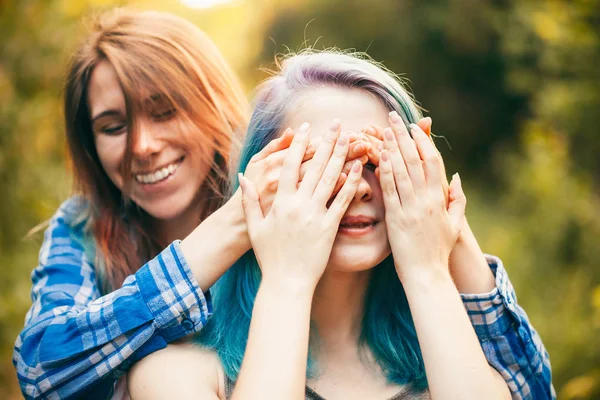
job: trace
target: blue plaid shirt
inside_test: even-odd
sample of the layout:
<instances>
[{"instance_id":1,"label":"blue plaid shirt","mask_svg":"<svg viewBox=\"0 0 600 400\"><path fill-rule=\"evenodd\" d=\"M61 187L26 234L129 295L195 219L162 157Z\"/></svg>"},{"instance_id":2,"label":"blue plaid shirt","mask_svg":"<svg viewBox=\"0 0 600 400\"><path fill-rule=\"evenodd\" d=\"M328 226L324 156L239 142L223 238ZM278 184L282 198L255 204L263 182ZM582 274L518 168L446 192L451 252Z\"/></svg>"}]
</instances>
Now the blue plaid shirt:
<instances>
[{"instance_id":1,"label":"blue plaid shirt","mask_svg":"<svg viewBox=\"0 0 600 400\"><path fill-rule=\"evenodd\" d=\"M90 242L84 233L85 222L75 222L85 204L81 198L74 197L63 203L49 224L40 253L39 265L32 273L32 306L26 316L24 328L16 341L13 359L23 393L27 399L64 399L68 398L105 399L111 396L116 382L134 362L176 340L201 330L211 313L210 296L202 292L179 248L179 241L173 243L126 280L121 288L105 296L100 293L96 268L84 244ZM552 399L556 397L552 386L549 357L538 334L531 325L524 310L517 304L515 293L500 259L489 257L488 262L496 277L497 288L486 294L463 294L462 299L489 363L505 378L514 399Z\"/></svg>"}]
</instances>

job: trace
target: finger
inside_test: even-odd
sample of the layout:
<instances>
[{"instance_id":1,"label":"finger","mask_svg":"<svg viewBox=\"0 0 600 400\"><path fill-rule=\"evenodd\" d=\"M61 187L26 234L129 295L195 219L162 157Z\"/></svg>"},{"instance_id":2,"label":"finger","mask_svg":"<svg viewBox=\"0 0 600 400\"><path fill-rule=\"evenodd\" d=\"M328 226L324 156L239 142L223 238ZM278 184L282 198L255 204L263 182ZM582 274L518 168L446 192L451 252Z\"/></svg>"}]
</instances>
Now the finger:
<instances>
[{"instance_id":1,"label":"finger","mask_svg":"<svg viewBox=\"0 0 600 400\"><path fill-rule=\"evenodd\" d=\"M352 160L360 157L364 155L368 152L371 147L371 144L361 139L359 139L349 145L349 149L347 157L348 160Z\"/></svg>"},{"instance_id":2,"label":"finger","mask_svg":"<svg viewBox=\"0 0 600 400\"><path fill-rule=\"evenodd\" d=\"M332 155L314 191L313 198L319 203L325 204L331 196L336 183L342 171L343 166L345 162L348 150L349 142L346 133L341 133L337 141Z\"/></svg>"},{"instance_id":3,"label":"finger","mask_svg":"<svg viewBox=\"0 0 600 400\"><path fill-rule=\"evenodd\" d=\"M379 126L372 125L365 128L364 131L367 135L371 136L380 140L381 141L383 141L383 128Z\"/></svg>"},{"instance_id":4,"label":"finger","mask_svg":"<svg viewBox=\"0 0 600 400\"><path fill-rule=\"evenodd\" d=\"M356 159L354 159L348 160L348 156L347 159L348 161L345 162L343 166L342 171L344 173L349 174L352 166L353 166L355 160L356 161L360 161L363 166L367 164L369 162L369 158L367 155L363 155L363 156Z\"/></svg>"},{"instance_id":5,"label":"finger","mask_svg":"<svg viewBox=\"0 0 600 400\"><path fill-rule=\"evenodd\" d=\"M308 168L300 186L299 191L308 196L312 195L328 164L341 131L339 119L335 119L333 123L325 134L313 158L309 163ZM336 178L336 183L339 176L339 172Z\"/></svg>"},{"instance_id":6,"label":"finger","mask_svg":"<svg viewBox=\"0 0 600 400\"><path fill-rule=\"evenodd\" d=\"M443 163L441 157L434 147L431 140L419 126L411 123L410 128L419 153L423 163L426 180L426 184L429 192L436 200L440 200L445 204L443 197L443 181L441 173L443 169L442 165Z\"/></svg>"},{"instance_id":7,"label":"finger","mask_svg":"<svg viewBox=\"0 0 600 400\"><path fill-rule=\"evenodd\" d=\"M430 117L426 117L419 120L417 124L430 138L435 149L439 156L442 160L440 173L442 177L443 181L443 188L444 196L446 200L446 208L448 205L448 185L447 176L444 163L443 162L443 158L440 153L436 146L432 136L432 129L431 131L432 124L432 120Z\"/></svg>"},{"instance_id":8,"label":"finger","mask_svg":"<svg viewBox=\"0 0 600 400\"><path fill-rule=\"evenodd\" d=\"M310 140L306 150L305 153L303 160L304 161L310 160L314 156L315 152L322 140L322 138L321 137L317 137Z\"/></svg>"},{"instance_id":9,"label":"finger","mask_svg":"<svg viewBox=\"0 0 600 400\"><path fill-rule=\"evenodd\" d=\"M362 174L362 163L355 161L347 178L345 183L335 197L328 210L327 217L332 219L332 223L338 226L342 218L355 195L361 180Z\"/></svg>"},{"instance_id":10,"label":"finger","mask_svg":"<svg viewBox=\"0 0 600 400\"><path fill-rule=\"evenodd\" d=\"M386 128L384 131L384 146L391 165L397 192L400 198L403 207L415 204L416 201L415 190L405 162L401 153L394 134L391 128Z\"/></svg>"},{"instance_id":11,"label":"finger","mask_svg":"<svg viewBox=\"0 0 600 400\"><path fill-rule=\"evenodd\" d=\"M277 193L283 192L292 193L296 192L297 185L299 178L299 171L309 140L309 131L310 123L304 122L294 137L294 138L288 150L288 153L284 161Z\"/></svg>"},{"instance_id":12,"label":"finger","mask_svg":"<svg viewBox=\"0 0 600 400\"><path fill-rule=\"evenodd\" d=\"M253 156L251 162L256 162L260 161L264 159L268 156L283 149L287 149L290 145L294 137L294 133L291 128L287 128L282 135L278 138L271 141L259 152Z\"/></svg>"},{"instance_id":13,"label":"finger","mask_svg":"<svg viewBox=\"0 0 600 400\"><path fill-rule=\"evenodd\" d=\"M463 227L466 205L466 197L463 191L460 177L457 172L453 177L450 184L449 195L450 201L448 209L448 214L453 227L453 231L457 237Z\"/></svg>"},{"instance_id":14,"label":"finger","mask_svg":"<svg viewBox=\"0 0 600 400\"><path fill-rule=\"evenodd\" d=\"M413 185L414 191L417 196L423 196L426 190L425 177L420 156L413 140L410 136L402 119L395 110L389 113L389 119L391 127L396 136L397 141Z\"/></svg>"},{"instance_id":15,"label":"finger","mask_svg":"<svg viewBox=\"0 0 600 400\"><path fill-rule=\"evenodd\" d=\"M333 191L332 196L335 196L340 190L343 186L347 179L348 176L349 175L343 172L342 172L339 177L335 187Z\"/></svg>"},{"instance_id":16,"label":"finger","mask_svg":"<svg viewBox=\"0 0 600 400\"><path fill-rule=\"evenodd\" d=\"M349 143L352 143L356 141L361 137L358 133L352 132L347 132Z\"/></svg>"},{"instance_id":17,"label":"finger","mask_svg":"<svg viewBox=\"0 0 600 400\"><path fill-rule=\"evenodd\" d=\"M386 213L399 210L401 209L400 199L397 192L391 164L387 150L384 150L381 155L379 170L379 176Z\"/></svg>"},{"instance_id":18,"label":"finger","mask_svg":"<svg viewBox=\"0 0 600 400\"><path fill-rule=\"evenodd\" d=\"M367 153L367 155L372 163L377 166L379 163L379 159L381 150L383 147L383 142L380 140L374 137L369 135L365 135L371 144L371 146Z\"/></svg>"},{"instance_id":19,"label":"finger","mask_svg":"<svg viewBox=\"0 0 600 400\"><path fill-rule=\"evenodd\" d=\"M417 123L418 126L425 132L427 136L431 136L431 132L432 120L430 117L425 117L420 119Z\"/></svg>"},{"instance_id":20,"label":"finger","mask_svg":"<svg viewBox=\"0 0 600 400\"><path fill-rule=\"evenodd\" d=\"M242 204L249 231L254 224L264 218L260 204L259 197L254 184L240 173L239 172L238 177L242 191Z\"/></svg>"}]
</instances>

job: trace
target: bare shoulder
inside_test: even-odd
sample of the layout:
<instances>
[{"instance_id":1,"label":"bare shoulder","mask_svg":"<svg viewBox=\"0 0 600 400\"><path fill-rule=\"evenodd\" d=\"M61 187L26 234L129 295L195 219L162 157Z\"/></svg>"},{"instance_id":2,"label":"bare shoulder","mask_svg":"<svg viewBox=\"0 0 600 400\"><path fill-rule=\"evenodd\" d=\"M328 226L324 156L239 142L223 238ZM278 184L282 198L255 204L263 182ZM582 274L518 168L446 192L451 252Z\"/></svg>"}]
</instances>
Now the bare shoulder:
<instances>
[{"instance_id":1,"label":"bare shoulder","mask_svg":"<svg viewBox=\"0 0 600 400\"><path fill-rule=\"evenodd\" d=\"M510 400L512 397L510 390L506 382L502 376L494 367L490 366L490 368L494 377L494 380L497 386L500 393L502 399L505 399Z\"/></svg>"},{"instance_id":2,"label":"bare shoulder","mask_svg":"<svg viewBox=\"0 0 600 400\"><path fill-rule=\"evenodd\" d=\"M134 365L127 375L127 383L129 394L132 399L200 399L225 400L223 373L220 361L216 353L189 342L179 342L170 345L145 357Z\"/></svg>"}]
</instances>

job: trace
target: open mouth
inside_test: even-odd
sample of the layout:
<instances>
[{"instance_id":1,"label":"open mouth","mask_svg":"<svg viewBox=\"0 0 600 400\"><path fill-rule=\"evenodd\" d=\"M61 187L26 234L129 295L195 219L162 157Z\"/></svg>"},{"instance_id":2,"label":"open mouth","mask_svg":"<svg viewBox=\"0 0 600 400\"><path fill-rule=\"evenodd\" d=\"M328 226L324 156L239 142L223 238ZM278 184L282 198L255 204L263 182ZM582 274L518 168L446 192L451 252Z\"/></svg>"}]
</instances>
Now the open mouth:
<instances>
[{"instance_id":1,"label":"open mouth","mask_svg":"<svg viewBox=\"0 0 600 400\"><path fill-rule=\"evenodd\" d=\"M134 177L137 182L145 185L149 185L156 184L163 181L167 179L171 176L175 174L184 159L183 155L182 157L175 161L163 167L149 173L145 174L134 174Z\"/></svg>"},{"instance_id":2,"label":"open mouth","mask_svg":"<svg viewBox=\"0 0 600 400\"><path fill-rule=\"evenodd\" d=\"M373 231L374 227L377 225L378 221L370 217L362 216L348 216L343 218L339 225L338 232L341 233L355 236L359 236Z\"/></svg>"},{"instance_id":3,"label":"open mouth","mask_svg":"<svg viewBox=\"0 0 600 400\"><path fill-rule=\"evenodd\" d=\"M340 223L339 227L342 229L361 229L368 228L368 227L376 225L375 221L371 222L357 223Z\"/></svg>"}]
</instances>

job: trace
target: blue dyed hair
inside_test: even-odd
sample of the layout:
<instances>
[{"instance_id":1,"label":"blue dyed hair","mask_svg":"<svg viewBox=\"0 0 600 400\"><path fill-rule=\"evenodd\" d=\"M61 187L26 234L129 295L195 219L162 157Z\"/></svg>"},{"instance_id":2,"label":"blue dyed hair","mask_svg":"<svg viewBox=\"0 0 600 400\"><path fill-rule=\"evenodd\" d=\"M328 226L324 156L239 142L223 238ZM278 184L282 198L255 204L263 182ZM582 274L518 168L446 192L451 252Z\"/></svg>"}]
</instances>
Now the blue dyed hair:
<instances>
[{"instance_id":1,"label":"blue dyed hair","mask_svg":"<svg viewBox=\"0 0 600 400\"><path fill-rule=\"evenodd\" d=\"M318 87L334 87L364 90L374 95L391 111L396 110L407 125L418 121L421 115L414 101L396 76L364 55L328 51L316 52L308 50L300 54L287 56L280 65L280 71L259 86L256 94L254 111L250 121L245 144L240 155L239 172L244 172L251 158L283 131L286 118L294 109L294 100L304 93ZM423 389L427 386L423 361L405 293L395 271L393 260L391 256L374 268L365 299L365 309L359 346L369 348L390 382L401 384L412 383L416 388ZM250 250L218 281L211 291L216 312L198 338L200 344L217 352L228 377L235 381L240 370L246 346L254 301L261 281L261 273L254 253ZM307 376L311 377L317 374L318 367L314 361L309 350ZM311 349L318 334L314 330L311 334ZM238 181L234 178L233 187L237 189Z\"/></svg>"}]
</instances>

